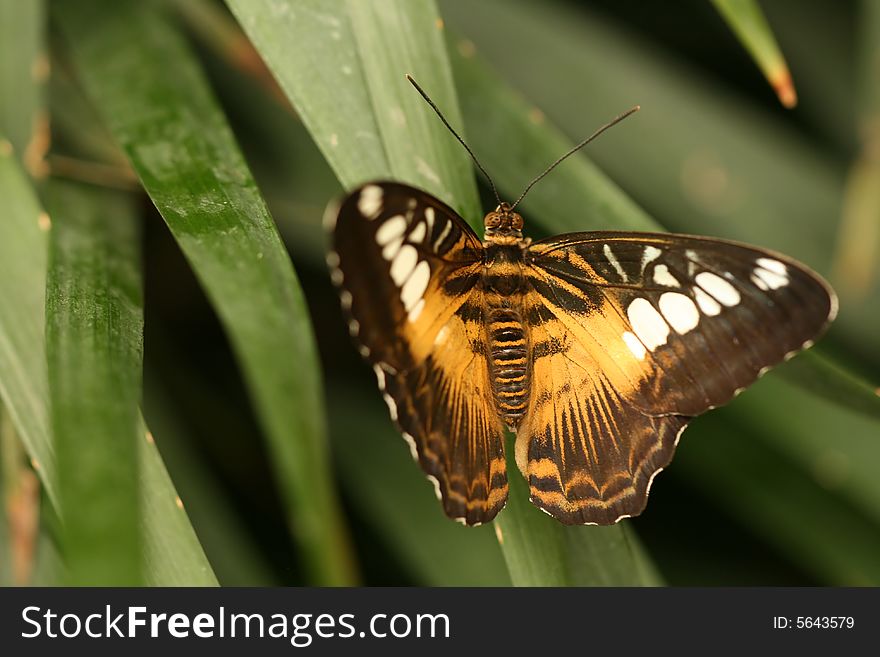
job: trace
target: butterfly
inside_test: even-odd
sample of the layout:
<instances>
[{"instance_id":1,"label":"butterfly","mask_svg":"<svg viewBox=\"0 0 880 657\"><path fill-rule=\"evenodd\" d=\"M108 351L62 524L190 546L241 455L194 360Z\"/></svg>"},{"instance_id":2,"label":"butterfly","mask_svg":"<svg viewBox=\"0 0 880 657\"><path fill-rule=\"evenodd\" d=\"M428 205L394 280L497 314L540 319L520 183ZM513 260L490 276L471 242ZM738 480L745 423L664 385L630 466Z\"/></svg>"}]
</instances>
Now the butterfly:
<instances>
[{"instance_id":1,"label":"butterfly","mask_svg":"<svg viewBox=\"0 0 880 657\"><path fill-rule=\"evenodd\" d=\"M327 214L332 243L327 259L351 333L372 367L392 418L436 491L446 515L470 526L493 520L509 496L504 428L515 434L515 463L528 483L532 503L564 524L611 524L643 512L654 477L669 464L681 435L691 418L728 402L772 366L811 346L836 315L837 300L828 283L804 265L781 254L732 241L676 234L601 231L565 234L534 242L523 236L523 217L503 201L485 216L482 240L451 207L422 189L393 181L372 181L355 189Z\"/></svg>"}]
</instances>

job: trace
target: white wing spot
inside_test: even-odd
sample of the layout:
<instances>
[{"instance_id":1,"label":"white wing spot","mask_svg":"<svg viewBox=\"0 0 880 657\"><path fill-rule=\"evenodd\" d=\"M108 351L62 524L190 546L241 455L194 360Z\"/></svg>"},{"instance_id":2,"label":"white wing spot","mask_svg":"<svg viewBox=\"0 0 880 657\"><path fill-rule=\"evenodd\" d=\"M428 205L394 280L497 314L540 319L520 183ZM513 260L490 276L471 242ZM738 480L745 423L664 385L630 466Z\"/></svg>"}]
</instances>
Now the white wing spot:
<instances>
[{"instance_id":1,"label":"white wing spot","mask_svg":"<svg viewBox=\"0 0 880 657\"><path fill-rule=\"evenodd\" d=\"M698 287L693 287L699 309L705 314L709 316L715 316L721 313L721 307L716 300L709 295L702 289Z\"/></svg>"},{"instance_id":2,"label":"white wing spot","mask_svg":"<svg viewBox=\"0 0 880 657\"><path fill-rule=\"evenodd\" d=\"M625 283L628 279L626 273L619 262L608 244L603 244L603 253L616 272Z\"/></svg>"},{"instance_id":3,"label":"white wing spot","mask_svg":"<svg viewBox=\"0 0 880 657\"><path fill-rule=\"evenodd\" d=\"M641 265L641 270L644 274L645 269L649 263L657 259L662 253L660 249L653 246L648 245L644 249L642 256Z\"/></svg>"},{"instance_id":4,"label":"white wing spot","mask_svg":"<svg viewBox=\"0 0 880 657\"><path fill-rule=\"evenodd\" d=\"M413 310L417 303L421 300L430 280L430 266L425 260L418 264L401 289L400 297L407 311Z\"/></svg>"},{"instance_id":5,"label":"white wing spot","mask_svg":"<svg viewBox=\"0 0 880 657\"><path fill-rule=\"evenodd\" d=\"M753 274L750 279L754 285L763 291L768 291L769 287L765 281L757 276L758 275Z\"/></svg>"},{"instance_id":6,"label":"white wing spot","mask_svg":"<svg viewBox=\"0 0 880 657\"><path fill-rule=\"evenodd\" d=\"M653 278L656 284L671 287L680 287L680 283L670 272L668 268L665 264L659 264L654 267Z\"/></svg>"},{"instance_id":7,"label":"white wing spot","mask_svg":"<svg viewBox=\"0 0 880 657\"><path fill-rule=\"evenodd\" d=\"M644 298L637 298L630 303L627 312L628 318L636 334L646 348L651 351L666 342L669 332L669 327L662 317L648 300Z\"/></svg>"},{"instance_id":8,"label":"white wing spot","mask_svg":"<svg viewBox=\"0 0 880 657\"><path fill-rule=\"evenodd\" d=\"M418 257L416 249L409 245L403 245L395 256L390 269L390 274L395 284L401 286L411 274L417 263Z\"/></svg>"},{"instance_id":9,"label":"white wing spot","mask_svg":"<svg viewBox=\"0 0 880 657\"><path fill-rule=\"evenodd\" d=\"M789 284L789 279L787 273L780 273L775 270L766 269L761 267L756 267L753 271L752 279L755 284L765 290L769 288L773 290L783 287ZM763 287L755 281L756 277L766 284L766 287ZM784 271L784 265L773 260L761 259L771 263L776 262L776 264L781 265Z\"/></svg>"},{"instance_id":10,"label":"white wing spot","mask_svg":"<svg viewBox=\"0 0 880 657\"><path fill-rule=\"evenodd\" d=\"M787 277L787 268L785 264L777 260L766 258L760 258L756 260L757 265L765 269Z\"/></svg>"},{"instance_id":11,"label":"white wing spot","mask_svg":"<svg viewBox=\"0 0 880 657\"><path fill-rule=\"evenodd\" d=\"M709 272L702 272L696 275L695 279L699 286L701 287L724 306L731 307L737 305L741 299L740 295L736 289L727 281L713 273Z\"/></svg>"},{"instance_id":12,"label":"white wing spot","mask_svg":"<svg viewBox=\"0 0 880 657\"><path fill-rule=\"evenodd\" d=\"M394 400L390 395L386 393L383 396L385 402L388 407L391 419L395 421L398 419L398 415L397 408L396 404Z\"/></svg>"},{"instance_id":13,"label":"white wing spot","mask_svg":"<svg viewBox=\"0 0 880 657\"><path fill-rule=\"evenodd\" d=\"M439 481L435 476L431 475L427 475L427 477L434 487L435 494L438 500L442 501L442 496Z\"/></svg>"},{"instance_id":14,"label":"white wing spot","mask_svg":"<svg viewBox=\"0 0 880 657\"><path fill-rule=\"evenodd\" d=\"M375 237L377 243L381 246L386 245L394 240L403 234L407 226L405 218L401 215L395 215L384 222L377 231Z\"/></svg>"},{"instance_id":15,"label":"white wing spot","mask_svg":"<svg viewBox=\"0 0 880 657\"><path fill-rule=\"evenodd\" d=\"M427 206L424 211L424 215L427 225L429 232L432 231L435 219L435 212L433 207Z\"/></svg>"},{"instance_id":16,"label":"white wing spot","mask_svg":"<svg viewBox=\"0 0 880 657\"><path fill-rule=\"evenodd\" d=\"M403 237L401 236L396 239L385 246L382 251L382 255L385 260L391 261L398 253L403 242Z\"/></svg>"},{"instance_id":17,"label":"white wing spot","mask_svg":"<svg viewBox=\"0 0 880 657\"><path fill-rule=\"evenodd\" d=\"M347 310L351 308L352 302L352 297L351 293L347 290L341 290L340 293L340 298L343 308Z\"/></svg>"},{"instance_id":18,"label":"white wing spot","mask_svg":"<svg viewBox=\"0 0 880 657\"><path fill-rule=\"evenodd\" d=\"M660 309L664 317L675 330L680 334L684 334L692 330L698 325L700 317L698 309L692 300L687 296L683 294L675 292L667 292L662 294L659 300Z\"/></svg>"},{"instance_id":19,"label":"white wing spot","mask_svg":"<svg viewBox=\"0 0 880 657\"><path fill-rule=\"evenodd\" d=\"M646 348L632 332L626 331L622 335L622 337L627 346L636 358L640 360L643 360L647 352Z\"/></svg>"},{"instance_id":20,"label":"white wing spot","mask_svg":"<svg viewBox=\"0 0 880 657\"><path fill-rule=\"evenodd\" d=\"M688 272L688 276L693 276L696 270L698 265L699 259L696 252L691 249L685 250L685 255L687 259Z\"/></svg>"},{"instance_id":21,"label":"white wing spot","mask_svg":"<svg viewBox=\"0 0 880 657\"><path fill-rule=\"evenodd\" d=\"M383 193L381 187L374 185L366 185L361 191L358 199L357 206L361 214L369 219L375 219L378 215L382 205Z\"/></svg>"},{"instance_id":22,"label":"white wing spot","mask_svg":"<svg viewBox=\"0 0 880 657\"><path fill-rule=\"evenodd\" d=\"M337 268L340 263L340 259L338 253L334 251L329 251L325 258L326 264L331 268Z\"/></svg>"},{"instance_id":23,"label":"white wing spot","mask_svg":"<svg viewBox=\"0 0 880 657\"><path fill-rule=\"evenodd\" d=\"M377 378L378 385L380 389L384 391L386 383L384 370L378 365L374 365L373 369Z\"/></svg>"},{"instance_id":24,"label":"white wing spot","mask_svg":"<svg viewBox=\"0 0 880 657\"><path fill-rule=\"evenodd\" d=\"M415 441L413 437L408 432L403 432L402 436L409 446L412 457L415 461L418 461L418 453Z\"/></svg>"},{"instance_id":25,"label":"white wing spot","mask_svg":"<svg viewBox=\"0 0 880 657\"><path fill-rule=\"evenodd\" d=\"M341 285L344 280L344 276L343 272L339 269L333 269L331 272L331 280L335 286Z\"/></svg>"},{"instance_id":26,"label":"white wing spot","mask_svg":"<svg viewBox=\"0 0 880 657\"><path fill-rule=\"evenodd\" d=\"M426 233L426 228L425 223L419 222L411 232L409 236L409 241L414 242L420 242L424 240Z\"/></svg>"},{"instance_id":27,"label":"white wing spot","mask_svg":"<svg viewBox=\"0 0 880 657\"><path fill-rule=\"evenodd\" d=\"M452 230L452 221L447 221L443 229L437 239L434 243L434 249L439 250L442 244Z\"/></svg>"}]
</instances>

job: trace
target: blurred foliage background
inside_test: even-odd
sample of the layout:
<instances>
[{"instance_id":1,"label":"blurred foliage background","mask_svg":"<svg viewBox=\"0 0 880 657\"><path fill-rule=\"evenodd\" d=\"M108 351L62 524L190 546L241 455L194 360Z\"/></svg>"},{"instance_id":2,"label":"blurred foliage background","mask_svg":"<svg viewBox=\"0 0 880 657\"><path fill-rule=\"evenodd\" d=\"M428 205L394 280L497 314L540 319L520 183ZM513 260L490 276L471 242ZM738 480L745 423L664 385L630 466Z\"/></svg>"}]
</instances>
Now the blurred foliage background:
<instances>
[{"instance_id":1,"label":"blurred foliage background","mask_svg":"<svg viewBox=\"0 0 880 657\"><path fill-rule=\"evenodd\" d=\"M880 4L874 1L691 0L670 4L643 1L417 0L153 0L0 0L0 479L4 505L0 533L0 584L376 585L880 585L880 357L877 255L880 244ZM517 474L508 507L493 525L469 530L447 520L390 422L371 375L351 345L324 267L321 216L327 203L363 179L392 176L433 191L477 225L491 201L464 154L402 77L411 72L463 133L509 199L568 146L634 103L643 110L560 167L531 193L523 208L530 236L603 228L666 230L727 237L774 248L801 259L829 278L841 297L841 315L822 344L770 374L732 403L693 422L642 516L610 528L564 528L531 508Z\"/></svg>"}]
</instances>

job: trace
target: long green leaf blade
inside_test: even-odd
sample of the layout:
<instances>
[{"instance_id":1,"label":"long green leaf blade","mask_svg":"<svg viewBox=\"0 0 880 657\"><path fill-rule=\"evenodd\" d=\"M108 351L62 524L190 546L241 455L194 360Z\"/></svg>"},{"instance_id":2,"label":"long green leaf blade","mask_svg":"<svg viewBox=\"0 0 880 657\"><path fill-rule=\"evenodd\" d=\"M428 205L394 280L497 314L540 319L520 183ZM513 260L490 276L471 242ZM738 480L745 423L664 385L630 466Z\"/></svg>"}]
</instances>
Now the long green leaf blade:
<instances>
[{"instance_id":1,"label":"long green leaf blade","mask_svg":"<svg viewBox=\"0 0 880 657\"><path fill-rule=\"evenodd\" d=\"M40 225L48 226L48 216L42 210L34 192L15 159L10 142L0 139L0 198L4 199L4 219L0 223L0 314L0 396L35 466L40 472L43 485L51 502L56 505L58 500L55 476L55 455L51 444L48 411L48 390L44 344L44 319L47 239Z\"/></svg>"},{"instance_id":2,"label":"long green leaf blade","mask_svg":"<svg viewBox=\"0 0 880 657\"><path fill-rule=\"evenodd\" d=\"M175 482L183 505L185 501L186 512L198 534L198 540L209 559L217 578L223 586L269 586L274 580L258 550L256 539L247 529L235 509L232 499L205 462L204 455L193 448L181 418L174 411L168 393L161 389L160 384L147 370L144 387L144 415L149 421L151 431L150 438L155 435L169 473ZM173 500L174 511L167 505L165 510L156 509L156 513L162 512L181 515L177 500ZM150 439L143 442L155 452L155 446ZM198 573L198 564L190 570Z\"/></svg>"},{"instance_id":3,"label":"long green leaf blade","mask_svg":"<svg viewBox=\"0 0 880 657\"><path fill-rule=\"evenodd\" d=\"M46 333L52 421L58 464L62 525L62 545L71 585L133 586L142 582L137 442L140 438L139 413L143 321L137 225L129 199L124 195L74 183L54 182L49 189L50 211L54 219L50 235L50 257L46 297Z\"/></svg>"},{"instance_id":4,"label":"long green leaf blade","mask_svg":"<svg viewBox=\"0 0 880 657\"><path fill-rule=\"evenodd\" d=\"M177 494L151 434L141 420L139 445L141 509L142 519L145 528L142 535L146 582L152 586L217 586L217 579L190 522L181 499Z\"/></svg>"},{"instance_id":5,"label":"long green leaf blade","mask_svg":"<svg viewBox=\"0 0 880 657\"><path fill-rule=\"evenodd\" d=\"M48 72L48 58L45 51L45 6L42 0L23 2L15 0L0 0L0 99L0 132L11 142L21 162L32 175L40 172L41 161L48 143L48 125L45 117L43 88Z\"/></svg>"},{"instance_id":6,"label":"long green leaf blade","mask_svg":"<svg viewBox=\"0 0 880 657\"><path fill-rule=\"evenodd\" d=\"M346 188L366 180L392 177L429 190L455 207L472 222L482 217L466 156L403 77L410 72L444 109L454 124L461 124L434 2L405 3L394 0L366 3L341 0L314 0L278 2L227 0L230 7L302 117L312 136ZM391 33L408 37L387 39Z\"/></svg>"},{"instance_id":7,"label":"long green leaf blade","mask_svg":"<svg viewBox=\"0 0 880 657\"><path fill-rule=\"evenodd\" d=\"M85 85L198 276L230 336L275 459L278 478L289 509L292 528L301 548L311 582L326 584L352 583L353 573L345 534L330 477L325 439L324 412L315 346L301 290L276 230L221 113L194 58L173 26L158 14L156 7L121 1L110 8L104 3L92 1L60 6L61 24Z\"/></svg>"},{"instance_id":8,"label":"long green leaf blade","mask_svg":"<svg viewBox=\"0 0 880 657\"><path fill-rule=\"evenodd\" d=\"M12 156L10 148L0 141L0 194L6 201L6 219L0 223L0 329L0 389L5 407L35 466L50 503L57 508L59 497L57 490L57 469L51 437L48 404L49 398L44 336L47 242L44 230L49 223L23 173ZM158 547L147 551L145 573L150 583L158 585L208 585L217 583L185 515L176 505L177 496L154 446L142 441L141 504L145 514L143 532L145 542Z\"/></svg>"}]
</instances>

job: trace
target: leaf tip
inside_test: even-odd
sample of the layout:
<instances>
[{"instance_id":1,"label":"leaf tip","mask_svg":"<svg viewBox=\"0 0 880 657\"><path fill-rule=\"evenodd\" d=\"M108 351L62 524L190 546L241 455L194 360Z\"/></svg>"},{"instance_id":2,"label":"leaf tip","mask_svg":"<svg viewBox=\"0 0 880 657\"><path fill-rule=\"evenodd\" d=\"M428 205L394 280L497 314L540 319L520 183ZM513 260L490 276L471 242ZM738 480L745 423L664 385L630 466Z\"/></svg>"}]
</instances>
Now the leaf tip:
<instances>
[{"instance_id":1,"label":"leaf tip","mask_svg":"<svg viewBox=\"0 0 880 657\"><path fill-rule=\"evenodd\" d=\"M786 109L793 109L797 104L798 100L796 91L788 68L784 67L771 77L770 82L776 93L779 100Z\"/></svg>"}]
</instances>

